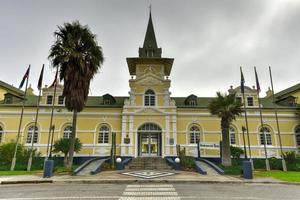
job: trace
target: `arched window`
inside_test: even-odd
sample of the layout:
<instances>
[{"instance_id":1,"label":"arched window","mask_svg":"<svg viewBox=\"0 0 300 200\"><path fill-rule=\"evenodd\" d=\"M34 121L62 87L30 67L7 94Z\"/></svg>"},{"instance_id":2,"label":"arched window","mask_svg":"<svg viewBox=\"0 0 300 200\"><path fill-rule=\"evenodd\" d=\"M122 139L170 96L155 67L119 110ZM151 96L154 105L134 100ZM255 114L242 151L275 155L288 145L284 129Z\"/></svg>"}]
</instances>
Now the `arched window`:
<instances>
[{"instance_id":1,"label":"arched window","mask_svg":"<svg viewBox=\"0 0 300 200\"><path fill-rule=\"evenodd\" d=\"M295 132L296 142L297 146L300 146L300 125L299 125L295 128Z\"/></svg>"},{"instance_id":2,"label":"arched window","mask_svg":"<svg viewBox=\"0 0 300 200\"><path fill-rule=\"evenodd\" d=\"M236 144L236 139L235 134L236 132L234 127L230 126L229 130L230 142L231 146L232 144Z\"/></svg>"},{"instance_id":3,"label":"arched window","mask_svg":"<svg viewBox=\"0 0 300 200\"><path fill-rule=\"evenodd\" d=\"M260 129L260 144L263 145L265 144L265 137L266 135L266 145L272 145L272 142L271 131L268 127L264 127ZM264 135L265 133L265 136Z\"/></svg>"},{"instance_id":4,"label":"arched window","mask_svg":"<svg viewBox=\"0 0 300 200\"><path fill-rule=\"evenodd\" d=\"M192 144L196 144L197 142L200 138L200 131L199 127L195 126L193 126L189 129L190 137L190 143Z\"/></svg>"},{"instance_id":5,"label":"arched window","mask_svg":"<svg viewBox=\"0 0 300 200\"><path fill-rule=\"evenodd\" d=\"M157 125L153 123L145 123L147 124L143 124L138 130L140 132L161 132L161 128Z\"/></svg>"},{"instance_id":6,"label":"arched window","mask_svg":"<svg viewBox=\"0 0 300 200\"><path fill-rule=\"evenodd\" d=\"M0 126L0 142L1 144L4 132L2 126Z\"/></svg>"},{"instance_id":7,"label":"arched window","mask_svg":"<svg viewBox=\"0 0 300 200\"><path fill-rule=\"evenodd\" d=\"M105 144L103 143L108 143L109 141L109 128L106 126L101 126L99 132L98 143L102 143Z\"/></svg>"},{"instance_id":8,"label":"arched window","mask_svg":"<svg viewBox=\"0 0 300 200\"><path fill-rule=\"evenodd\" d=\"M145 92L144 101L145 106L155 106L155 94L153 90L148 90Z\"/></svg>"},{"instance_id":9,"label":"arched window","mask_svg":"<svg viewBox=\"0 0 300 200\"><path fill-rule=\"evenodd\" d=\"M71 137L72 133L72 126L68 126L66 127L65 128L63 134L63 138L65 138L69 139Z\"/></svg>"},{"instance_id":10,"label":"arched window","mask_svg":"<svg viewBox=\"0 0 300 200\"><path fill-rule=\"evenodd\" d=\"M32 143L32 136L33 138L33 143L37 143L38 141L38 127L31 126L28 128L27 135L27 141L25 142L30 143Z\"/></svg>"}]
</instances>

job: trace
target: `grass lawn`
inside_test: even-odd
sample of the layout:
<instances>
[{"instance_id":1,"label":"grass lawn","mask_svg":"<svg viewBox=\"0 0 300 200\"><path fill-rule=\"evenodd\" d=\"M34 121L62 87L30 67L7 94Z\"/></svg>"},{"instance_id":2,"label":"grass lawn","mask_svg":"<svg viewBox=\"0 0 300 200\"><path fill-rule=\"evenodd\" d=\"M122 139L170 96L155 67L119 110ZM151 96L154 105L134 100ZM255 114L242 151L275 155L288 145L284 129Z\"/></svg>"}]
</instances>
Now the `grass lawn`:
<instances>
[{"instance_id":1,"label":"grass lawn","mask_svg":"<svg viewBox=\"0 0 300 200\"><path fill-rule=\"evenodd\" d=\"M35 170L37 171L0 171L0 176L4 176L15 175L28 175L35 174L41 172L40 170Z\"/></svg>"},{"instance_id":2,"label":"grass lawn","mask_svg":"<svg viewBox=\"0 0 300 200\"><path fill-rule=\"evenodd\" d=\"M286 172L280 171L255 171L254 174L254 176L259 177L270 177L284 181L291 182L299 182L300 184L300 172L290 171Z\"/></svg>"}]
</instances>

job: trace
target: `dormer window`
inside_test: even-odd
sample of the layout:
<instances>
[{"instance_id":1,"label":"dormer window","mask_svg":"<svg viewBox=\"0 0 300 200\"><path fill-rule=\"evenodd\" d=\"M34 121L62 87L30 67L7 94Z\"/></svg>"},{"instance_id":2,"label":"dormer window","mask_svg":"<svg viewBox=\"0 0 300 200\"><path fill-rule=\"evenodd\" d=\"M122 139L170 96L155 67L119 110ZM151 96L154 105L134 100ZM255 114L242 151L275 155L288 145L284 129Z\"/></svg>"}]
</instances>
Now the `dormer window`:
<instances>
[{"instance_id":1,"label":"dormer window","mask_svg":"<svg viewBox=\"0 0 300 200\"><path fill-rule=\"evenodd\" d=\"M153 90L148 90L145 92L144 101L145 106L155 106L155 94Z\"/></svg>"},{"instance_id":2,"label":"dormer window","mask_svg":"<svg viewBox=\"0 0 300 200\"><path fill-rule=\"evenodd\" d=\"M6 96L5 100L5 104L12 104L13 102L13 100L12 96Z\"/></svg>"},{"instance_id":3,"label":"dormer window","mask_svg":"<svg viewBox=\"0 0 300 200\"><path fill-rule=\"evenodd\" d=\"M110 105L111 103L110 99L105 99L104 101L104 105Z\"/></svg>"},{"instance_id":4,"label":"dormer window","mask_svg":"<svg viewBox=\"0 0 300 200\"><path fill-rule=\"evenodd\" d=\"M254 104L253 97L247 97L247 105L250 106L254 106Z\"/></svg>"},{"instance_id":5,"label":"dormer window","mask_svg":"<svg viewBox=\"0 0 300 200\"><path fill-rule=\"evenodd\" d=\"M45 102L49 105L52 105L53 97L52 95L48 95L47 98L47 102Z\"/></svg>"},{"instance_id":6,"label":"dormer window","mask_svg":"<svg viewBox=\"0 0 300 200\"><path fill-rule=\"evenodd\" d=\"M196 101L194 100L190 100L189 103L190 106L196 106Z\"/></svg>"}]
</instances>

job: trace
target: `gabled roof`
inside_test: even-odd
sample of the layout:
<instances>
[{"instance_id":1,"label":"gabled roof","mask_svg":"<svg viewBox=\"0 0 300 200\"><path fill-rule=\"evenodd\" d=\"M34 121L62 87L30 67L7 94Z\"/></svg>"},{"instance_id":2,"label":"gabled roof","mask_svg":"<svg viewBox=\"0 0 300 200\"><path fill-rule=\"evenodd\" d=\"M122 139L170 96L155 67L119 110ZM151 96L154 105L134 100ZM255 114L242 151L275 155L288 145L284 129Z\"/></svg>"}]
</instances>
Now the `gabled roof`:
<instances>
[{"instance_id":1,"label":"gabled roof","mask_svg":"<svg viewBox=\"0 0 300 200\"><path fill-rule=\"evenodd\" d=\"M5 88L3 89L7 90L7 92L19 97L23 97L24 95L24 91L21 90L15 87L4 82L0 80L0 87Z\"/></svg>"},{"instance_id":2,"label":"gabled roof","mask_svg":"<svg viewBox=\"0 0 300 200\"><path fill-rule=\"evenodd\" d=\"M300 90L300 83L298 84L297 84L293 86L279 92L273 95L277 98L281 98L283 96L296 91L299 90Z\"/></svg>"}]
</instances>

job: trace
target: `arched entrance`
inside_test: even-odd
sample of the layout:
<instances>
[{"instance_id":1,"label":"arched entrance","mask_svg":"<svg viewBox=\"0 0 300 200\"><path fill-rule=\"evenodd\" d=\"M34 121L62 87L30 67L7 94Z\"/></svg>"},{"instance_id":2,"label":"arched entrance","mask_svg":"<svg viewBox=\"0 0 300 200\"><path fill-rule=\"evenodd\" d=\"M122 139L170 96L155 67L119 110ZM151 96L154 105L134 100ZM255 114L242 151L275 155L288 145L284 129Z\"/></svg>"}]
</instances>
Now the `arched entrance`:
<instances>
[{"instance_id":1,"label":"arched entrance","mask_svg":"<svg viewBox=\"0 0 300 200\"><path fill-rule=\"evenodd\" d=\"M153 123L145 123L147 124L143 124L138 130L138 155L141 156L149 157L152 156L161 156L161 132L162 134L161 128L157 125Z\"/></svg>"}]
</instances>

